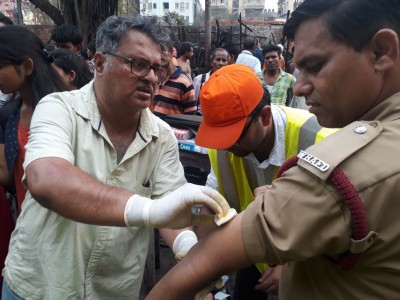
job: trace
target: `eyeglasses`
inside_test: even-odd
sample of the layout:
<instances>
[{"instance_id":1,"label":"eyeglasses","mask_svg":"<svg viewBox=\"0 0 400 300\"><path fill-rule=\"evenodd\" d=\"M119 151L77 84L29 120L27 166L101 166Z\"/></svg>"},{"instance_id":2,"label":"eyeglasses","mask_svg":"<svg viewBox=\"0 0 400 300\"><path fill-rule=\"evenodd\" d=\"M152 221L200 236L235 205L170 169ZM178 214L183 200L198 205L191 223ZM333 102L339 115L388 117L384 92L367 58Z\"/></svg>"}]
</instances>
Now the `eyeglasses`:
<instances>
[{"instance_id":1,"label":"eyeglasses","mask_svg":"<svg viewBox=\"0 0 400 300\"><path fill-rule=\"evenodd\" d=\"M255 109L257 110L254 110L251 116L250 121L251 122L247 123L242 132L239 138L235 144L234 145L240 146L241 140L242 139L244 138L247 132L251 126L251 125L255 119L258 115L259 109Z\"/></svg>"},{"instance_id":2,"label":"eyeglasses","mask_svg":"<svg viewBox=\"0 0 400 300\"><path fill-rule=\"evenodd\" d=\"M163 82L166 78L168 74L166 69L164 67L160 66L154 66L152 65L147 61L141 58L137 57L129 57L120 55L110 52L102 52L105 54L109 54L109 55L124 59L130 63L131 71L131 73L139 77L143 77L147 75L151 69L153 70L155 75L157 78L157 82L159 83Z\"/></svg>"}]
</instances>

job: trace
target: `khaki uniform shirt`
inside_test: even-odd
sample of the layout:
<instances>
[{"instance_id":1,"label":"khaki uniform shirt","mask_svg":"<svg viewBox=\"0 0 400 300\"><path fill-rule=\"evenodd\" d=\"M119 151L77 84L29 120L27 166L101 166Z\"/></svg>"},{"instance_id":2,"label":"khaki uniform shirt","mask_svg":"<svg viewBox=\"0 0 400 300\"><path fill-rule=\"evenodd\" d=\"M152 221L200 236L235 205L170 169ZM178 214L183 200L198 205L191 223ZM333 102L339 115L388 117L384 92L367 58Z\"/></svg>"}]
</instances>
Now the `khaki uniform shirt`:
<instances>
[{"instance_id":1,"label":"khaki uniform shirt","mask_svg":"<svg viewBox=\"0 0 400 300\"><path fill-rule=\"evenodd\" d=\"M400 299L399 275L400 271L400 158L400 92L372 109L358 121L351 124L305 151L330 165L325 173L300 158L298 165L285 172L284 176L273 183L272 189L257 198L245 211L242 226L243 239L247 255L253 262L266 262L274 264L285 264L280 285L279 299L314 300L363 299ZM336 166L340 167L355 187L366 207L370 232L364 240L356 241L350 238L352 229L349 210L335 187L327 182L327 178ZM355 252L363 252L353 269L345 271L331 261L348 250Z\"/></svg>"},{"instance_id":2,"label":"khaki uniform shirt","mask_svg":"<svg viewBox=\"0 0 400 300\"><path fill-rule=\"evenodd\" d=\"M63 217L54 212L42 207L28 192L17 225L12 237L3 275L10 288L20 296L27 299L138 299L148 249L149 229L144 227L120 228L82 224ZM25 167L35 160L44 157L56 157L64 159L107 185L122 188L147 197L158 198L185 183L183 168L179 161L177 141L168 125L155 116L147 109L142 112L140 124L136 137L128 149L123 159L117 165L117 155L101 121L93 90L93 82L79 90L49 95L40 101L35 110L31 125L31 133L26 154ZM67 177L64 184L68 184Z\"/></svg>"}]
</instances>

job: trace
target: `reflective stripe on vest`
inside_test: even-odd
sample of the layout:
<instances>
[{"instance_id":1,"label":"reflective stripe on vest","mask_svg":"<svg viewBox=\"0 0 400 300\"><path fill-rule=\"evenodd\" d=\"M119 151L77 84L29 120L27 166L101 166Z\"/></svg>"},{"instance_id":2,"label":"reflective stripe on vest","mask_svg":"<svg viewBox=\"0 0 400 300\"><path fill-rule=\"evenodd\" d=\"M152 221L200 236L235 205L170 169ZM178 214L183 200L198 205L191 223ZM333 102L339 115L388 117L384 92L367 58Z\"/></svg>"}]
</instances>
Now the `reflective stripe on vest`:
<instances>
[{"instance_id":1,"label":"reflective stripe on vest","mask_svg":"<svg viewBox=\"0 0 400 300\"><path fill-rule=\"evenodd\" d=\"M223 150L218 150L209 149L208 152L211 164L217 178L220 193L226 197L231 206L242 211L254 200L253 190L257 187L250 182L249 177L246 173L246 160L238 157L227 151ZM310 146L320 141L337 130L337 129L322 128L318 123L315 115L311 114L306 111L287 107L279 107L286 113L285 142L285 155L286 159L298 154L299 150L304 150ZM263 273L267 266L263 264L257 264L257 268ZM275 179L279 167L277 165L273 179ZM270 182L267 182L258 184L261 185L270 184Z\"/></svg>"}]
</instances>

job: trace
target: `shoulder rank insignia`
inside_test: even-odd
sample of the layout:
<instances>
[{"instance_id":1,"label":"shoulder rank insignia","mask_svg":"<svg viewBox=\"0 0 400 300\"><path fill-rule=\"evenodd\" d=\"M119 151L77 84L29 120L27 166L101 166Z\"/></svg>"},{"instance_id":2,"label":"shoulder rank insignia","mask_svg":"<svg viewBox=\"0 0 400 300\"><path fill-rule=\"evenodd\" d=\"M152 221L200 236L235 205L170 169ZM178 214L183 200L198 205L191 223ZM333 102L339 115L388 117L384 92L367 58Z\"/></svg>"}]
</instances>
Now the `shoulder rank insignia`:
<instances>
[{"instance_id":1,"label":"shoulder rank insignia","mask_svg":"<svg viewBox=\"0 0 400 300\"><path fill-rule=\"evenodd\" d=\"M300 159L310 164L318 169L323 172L324 172L328 170L330 166L325 162L314 156L302 150L301 150L299 154L296 156Z\"/></svg>"}]
</instances>

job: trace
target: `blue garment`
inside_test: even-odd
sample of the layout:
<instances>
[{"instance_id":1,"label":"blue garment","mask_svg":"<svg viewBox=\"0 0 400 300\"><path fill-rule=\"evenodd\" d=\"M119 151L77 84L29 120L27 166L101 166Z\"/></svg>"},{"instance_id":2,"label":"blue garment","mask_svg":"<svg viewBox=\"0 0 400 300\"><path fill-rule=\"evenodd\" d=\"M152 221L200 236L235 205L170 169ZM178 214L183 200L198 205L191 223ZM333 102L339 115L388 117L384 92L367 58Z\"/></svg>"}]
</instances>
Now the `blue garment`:
<instances>
[{"instance_id":1,"label":"blue garment","mask_svg":"<svg viewBox=\"0 0 400 300\"><path fill-rule=\"evenodd\" d=\"M264 62L264 56L261 49L260 48L256 48L253 52L253 55L259 59L261 64L261 68L263 68Z\"/></svg>"},{"instance_id":2,"label":"blue garment","mask_svg":"<svg viewBox=\"0 0 400 300\"><path fill-rule=\"evenodd\" d=\"M7 165L7 168L11 184L7 187L7 191L15 195L15 188L12 182L14 165L19 152L18 137L18 123L19 121L21 104L22 104L21 98L10 101L0 108L0 144L5 144L5 157Z\"/></svg>"},{"instance_id":3,"label":"blue garment","mask_svg":"<svg viewBox=\"0 0 400 300\"><path fill-rule=\"evenodd\" d=\"M6 282L4 280L3 283L2 288L2 292L1 299L4 300L24 300L24 299L15 294L8 286Z\"/></svg>"}]
</instances>

